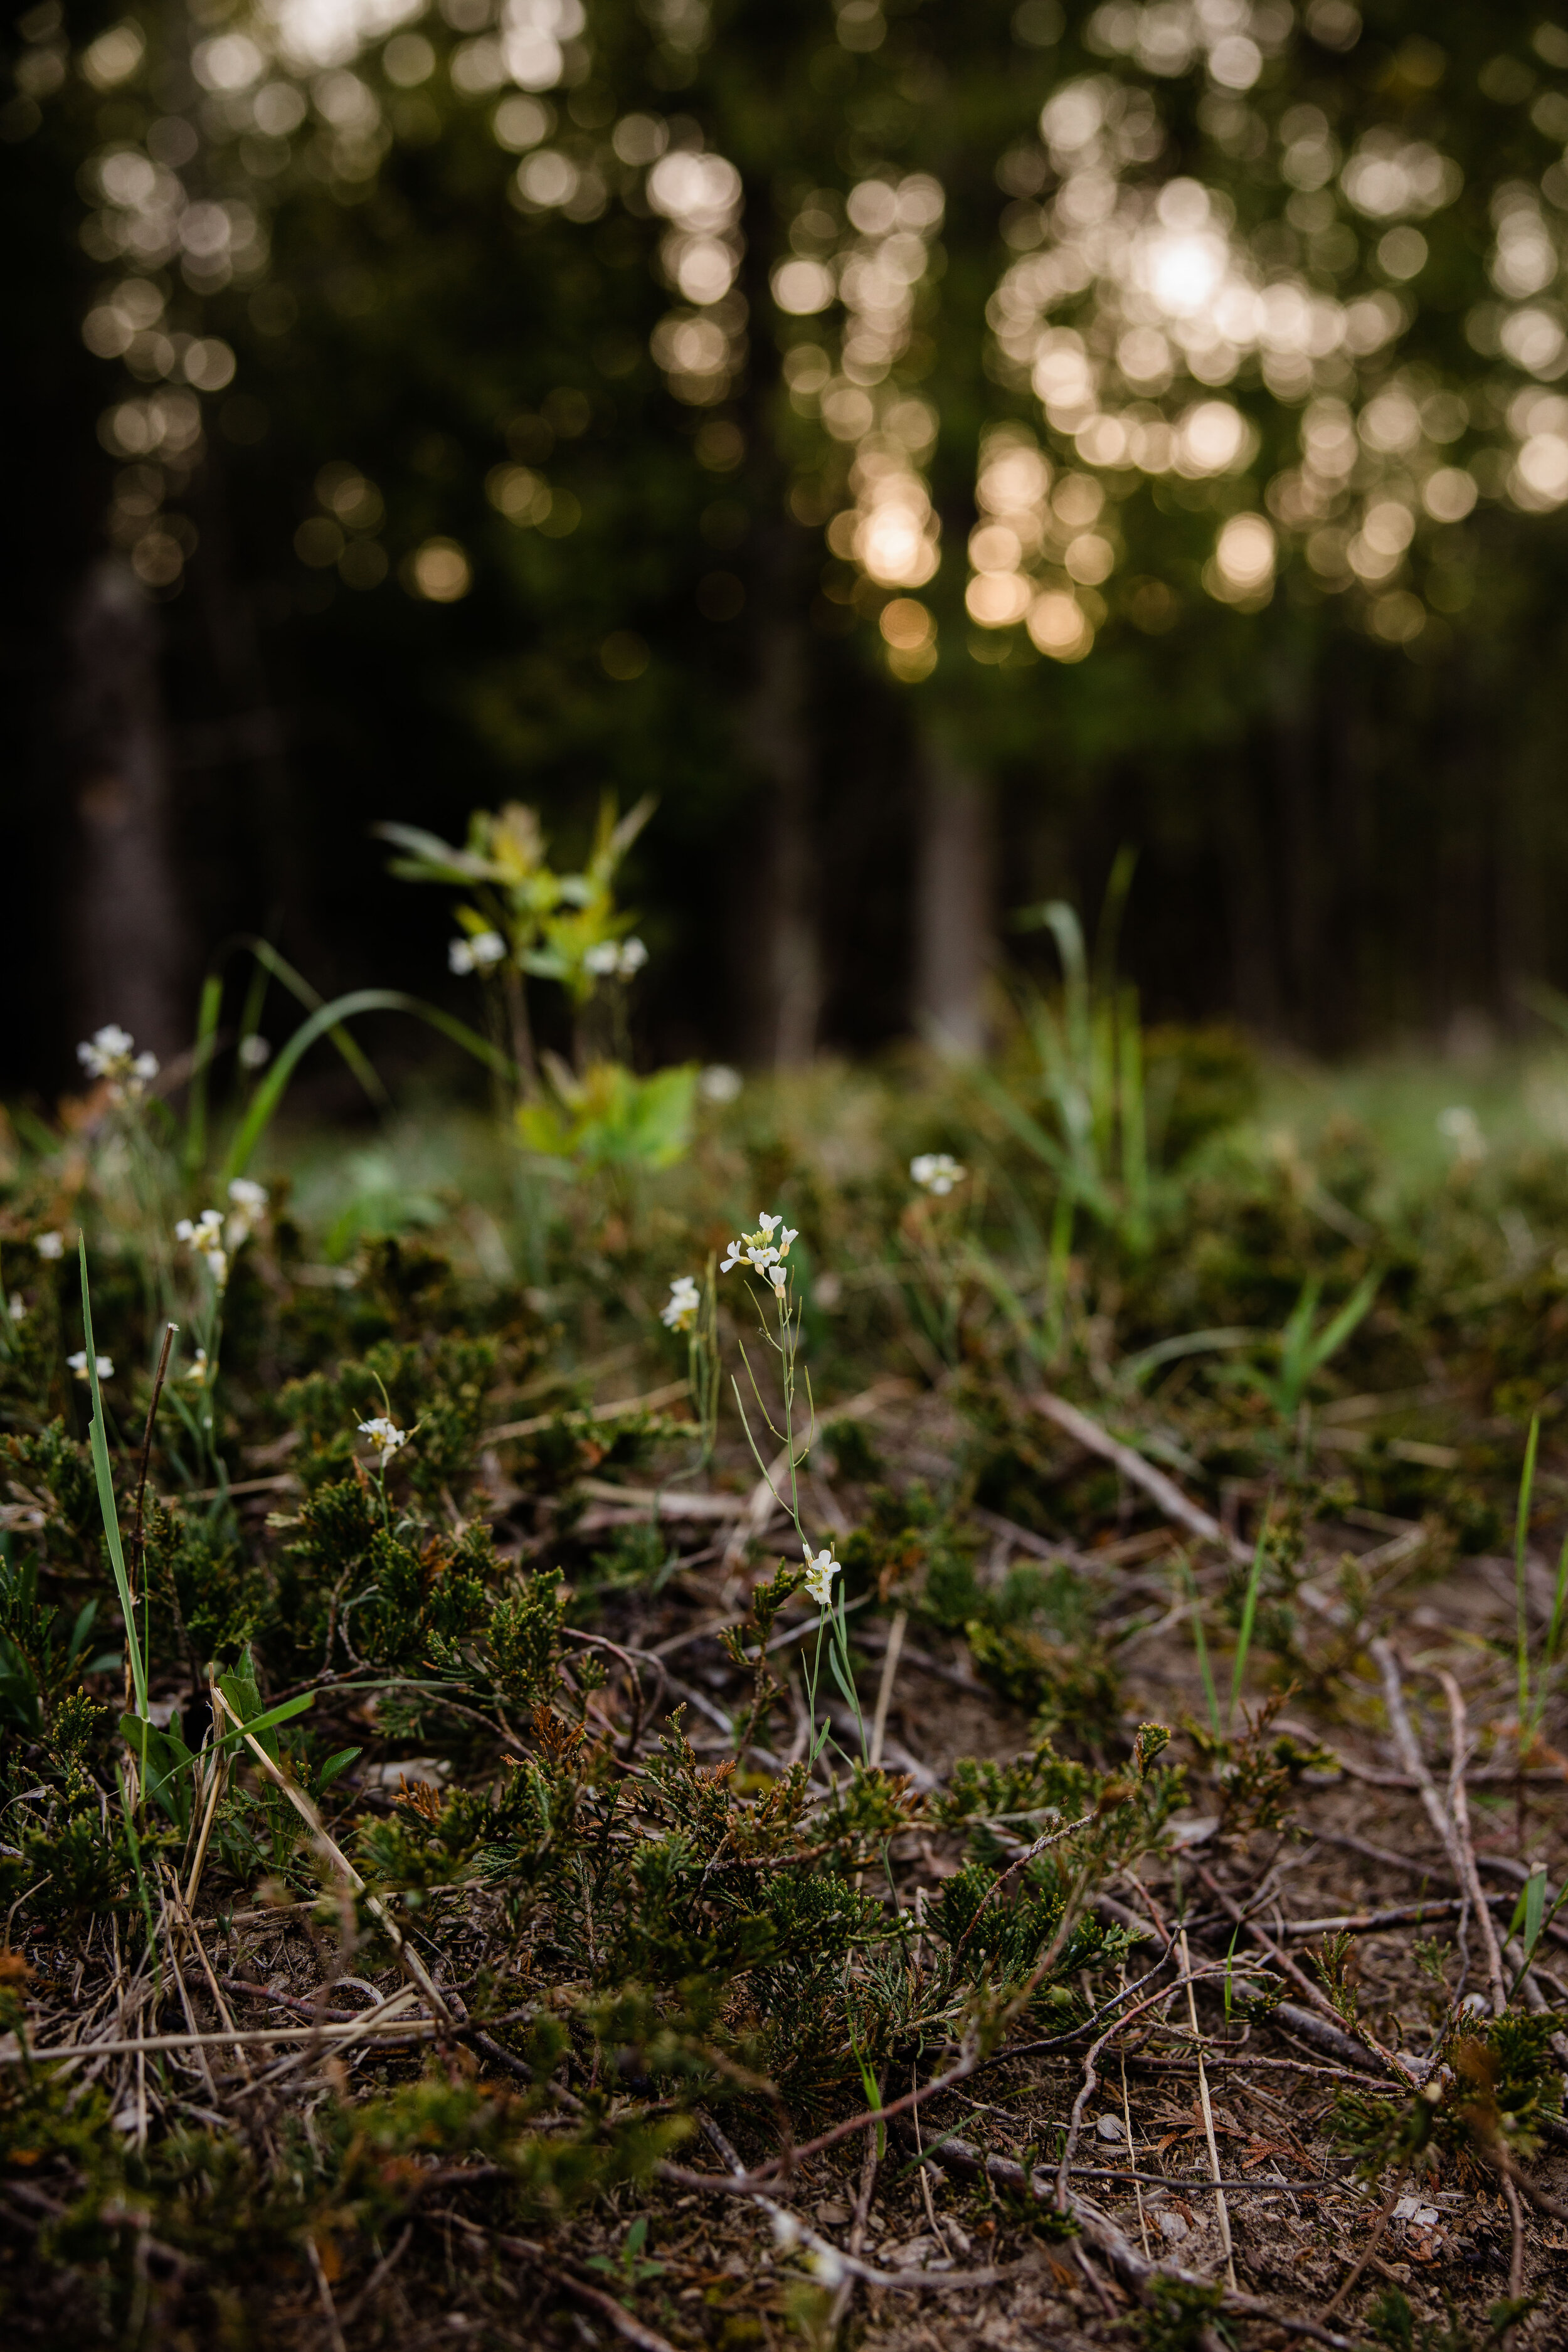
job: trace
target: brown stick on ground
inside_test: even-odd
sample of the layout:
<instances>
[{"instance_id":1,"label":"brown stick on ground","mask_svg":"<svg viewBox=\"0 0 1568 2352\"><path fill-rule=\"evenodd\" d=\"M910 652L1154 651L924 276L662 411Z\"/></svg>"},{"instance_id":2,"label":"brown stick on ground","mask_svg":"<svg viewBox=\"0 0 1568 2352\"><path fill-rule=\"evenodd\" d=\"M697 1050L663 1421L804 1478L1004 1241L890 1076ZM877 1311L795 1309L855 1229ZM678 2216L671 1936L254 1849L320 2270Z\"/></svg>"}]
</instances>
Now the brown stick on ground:
<instances>
[{"instance_id":1,"label":"brown stick on ground","mask_svg":"<svg viewBox=\"0 0 1568 2352\"><path fill-rule=\"evenodd\" d=\"M878 2127L872 2126L867 2131L865 2150L847 2247L851 2259L859 2260L864 2251L868 2216L879 2176ZM828 2341L833 2343L852 2298L857 2281L854 2272L847 2272L837 2288L828 2318L826 2333Z\"/></svg>"},{"instance_id":2,"label":"brown stick on ground","mask_svg":"<svg viewBox=\"0 0 1568 2352\"><path fill-rule=\"evenodd\" d=\"M1435 1675L1444 1692L1449 1713L1452 1751L1448 1788L1448 1808L1452 1825L1451 1850L1479 1926L1485 1951L1494 2015L1503 2015L1509 2002L1501 1955L1490 1911L1481 1887L1469 1822L1464 1774L1470 1749L1466 1704L1455 1678L1444 1669Z\"/></svg>"},{"instance_id":3,"label":"brown stick on ground","mask_svg":"<svg viewBox=\"0 0 1568 2352\"><path fill-rule=\"evenodd\" d=\"M240 1735L261 1768L307 1824L321 1852L327 1857L355 1895L361 1895L392 1942L400 1963L436 2021L449 2027L456 2022L447 2001L381 1899L368 1891L364 1882L325 1828L312 1801L277 1765L235 1712L218 1685L213 1685L214 1700Z\"/></svg>"},{"instance_id":4,"label":"brown stick on ground","mask_svg":"<svg viewBox=\"0 0 1568 2352\"><path fill-rule=\"evenodd\" d=\"M1225 1551L1239 1562L1250 1563L1251 1549L1226 1532L1217 1520L1184 1495L1174 1483L1131 1447L1115 1439L1098 1422L1053 1392L1040 1391L1027 1402L1086 1449L1112 1463L1130 1482L1141 1487L1166 1517L1201 1540Z\"/></svg>"},{"instance_id":5,"label":"brown stick on ground","mask_svg":"<svg viewBox=\"0 0 1568 2352\"><path fill-rule=\"evenodd\" d=\"M1193 2042L1197 2061L1198 2087L1212 2179L1215 2184L1215 2212L1225 2257L1227 2284L1234 2293L1237 2287L1228 2210L1223 2190L1217 2186L1222 2178L1202 2041L1195 2004L1194 1982L1185 1926L1178 1929L1178 1945Z\"/></svg>"},{"instance_id":6,"label":"brown stick on ground","mask_svg":"<svg viewBox=\"0 0 1568 2352\"><path fill-rule=\"evenodd\" d=\"M1408 2084L1412 2078L1408 2066L1378 2042L1363 2021L1356 2021L1353 2038L1327 1996L1255 1921L1247 1916L1205 1866L1199 1864L1197 1874L1204 1885L1266 1957L1301 1990L1325 2025L1333 2029L1336 2039L1355 2040L1394 2078Z\"/></svg>"}]
</instances>

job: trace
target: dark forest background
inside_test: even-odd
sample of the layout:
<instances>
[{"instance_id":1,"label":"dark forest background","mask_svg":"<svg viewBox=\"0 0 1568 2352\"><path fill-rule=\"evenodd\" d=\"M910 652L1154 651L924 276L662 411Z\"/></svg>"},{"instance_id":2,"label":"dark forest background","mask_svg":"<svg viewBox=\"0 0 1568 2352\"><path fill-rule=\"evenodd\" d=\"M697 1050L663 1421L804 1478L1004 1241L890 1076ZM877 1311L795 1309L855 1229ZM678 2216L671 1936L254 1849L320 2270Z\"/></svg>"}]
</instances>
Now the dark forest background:
<instances>
[{"instance_id":1,"label":"dark forest background","mask_svg":"<svg viewBox=\"0 0 1568 2352\"><path fill-rule=\"evenodd\" d=\"M682 47L672 11L599 7L553 110L586 140L633 110L693 123L743 179L747 349L721 401L682 399L648 352L668 299L653 259L662 226L633 194L584 221L506 202L516 158L489 131L495 100L454 91L444 61L488 12L405 17L442 63L410 93L361 56L384 116L384 144L368 178L267 162L271 241L265 272L171 289L237 356L232 383L203 397L201 441L163 476L190 544L174 580L138 578L114 516L135 468L103 436L123 379L82 337L107 267L82 246L95 154L187 118L224 170L246 170L191 73L192 43L246 18L218 7L117 12L45 4L14 18L0 161L10 338L4 633L0 1087L49 1093L68 1083L85 1027L117 1017L167 1052L188 1032L204 966L232 934L267 931L323 992L372 982L457 999L440 898L391 882L371 826L394 818L459 838L471 807L532 801L567 857L584 845L602 791L660 800L626 876L653 955L637 1016L642 1055L759 1061L883 1046L941 1002L942 956L1009 953L1008 910L1061 894L1092 913L1121 847L1139 853L1121 953L1152 1018L1226 1018L1322 1055L1520 1017L1521 981L1566 983L1568 523L1485 501L1467 530L1467 593L1406 645L1378 643L1358 605L1289 563L1262 610L1230 610L1176 568L1172 625L1149 635L1115 604L1089 660L977 662L964 638L961 547L973 515L973 446L987 403L984 305L1005 256L998 166L1067 77L1137 68L1094 47L1089 10L890 3L874 47L846 46L826 2L733 0ZM944 274L924 370L942 418L930 479L943 529L942 661L921 681L889 675L871 604L847 591L798 480L767 275L800 186L848 184L889 153L945 186ZM1426 136L1538 182L1556 149L1534 123L1555 72L1536 10L1391 5L1271 53L1258 103L1401 110ZM331 464L361 469L384 501L385 578L362 588L297 552ZM569 534L520 533L485 497L492 469L527 454L581 509ZM472 586L450 604L409 592L403 551L435 532L462 544ZM1414 290L1443 345L1474 294L1455 266ZM92 78L81 57L128 20L144 50L134 76ZM1472 164L1451 235L1481 270L1487 195Z\"/></svg>"}]
</instances>

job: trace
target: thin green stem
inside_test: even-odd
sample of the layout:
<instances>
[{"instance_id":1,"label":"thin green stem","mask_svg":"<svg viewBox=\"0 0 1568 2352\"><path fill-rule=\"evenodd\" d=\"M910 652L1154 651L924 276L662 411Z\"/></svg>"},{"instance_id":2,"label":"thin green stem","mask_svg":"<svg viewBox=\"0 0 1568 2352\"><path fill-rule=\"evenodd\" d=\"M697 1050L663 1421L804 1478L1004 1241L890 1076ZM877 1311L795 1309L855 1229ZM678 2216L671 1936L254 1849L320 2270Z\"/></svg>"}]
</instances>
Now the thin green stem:
<instances>
[{"instance_id":1,"label":"thin green stem","mask_svg":"<svg viewBox=\"0 0 1568 2352\"><path fill-rule=\"evenodd\" d=\"M1517 1508L1515 1546L1518 1698L1518 1723L1521 1758L1524 1754L1531 1707L1527 1570L1526 1562L1530 1514L1539 1437L1539 1413L1531 1417Z\"/></svg>"}]
</instances>

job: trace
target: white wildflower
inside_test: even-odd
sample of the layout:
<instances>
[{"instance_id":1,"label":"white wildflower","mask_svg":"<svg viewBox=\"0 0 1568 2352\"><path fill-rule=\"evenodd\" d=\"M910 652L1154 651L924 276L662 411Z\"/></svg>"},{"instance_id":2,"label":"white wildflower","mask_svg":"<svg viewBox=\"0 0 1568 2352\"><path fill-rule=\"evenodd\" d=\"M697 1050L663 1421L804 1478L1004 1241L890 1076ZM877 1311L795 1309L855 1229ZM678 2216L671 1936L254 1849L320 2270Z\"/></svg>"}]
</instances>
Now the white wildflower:
<instances>
[{"instance_id":1,"label":"white wildflower","mask_svg":"<svg viewBox=\"0 0 1568 2352\"><path fill-rule=\"evenodd\" d=\"M833 1578L840 1572L840 1565L833 1556L830 1548L826 1546L814 1557L808 1542L802 1542L806 1567L805 1589L810 1598L822 1609L830 1606Z\"/></svg>"},{"instance_id":2,"label":"white wildflower","mask_svg":"<svg viewBox=\"0 0 1568 2352\"><path fill-rule=\"evenodd\" d=\"M376 1416L357 1425L361 1433L366 1435L384 1466L401 1447L407 1443L410 1433L400 1428L387 1416Z\"/></svg>"},{"instance_id":3,"label":"white wildflower","mask_svg":"<svg viewBox=\"0 0 1568 2352\"><path fill-rule=\"evenodd\" d=\"M845 2275L845 2263L837 2250L826 2242L818 2242L813 2245L808 2257L809 2267L824 2286L834 2290L840 2284Z\"/></svg>"},{"instance_id":4,"label":"white wildflower","mask_svg":"<svg viewBox=\"0 0 1568 2352\"><path fill-rule=\"evenodd\" d=\"M89 1379L88 1358L85 1350L79 1350L66 1358L68 1367L79 1380L85 1381ZM114 1365L110 1357L100 1354L95 1357L95 1367L98 1378L101 1381L114 1378Z\"/></svg>"},{"instance_id":5,"label":"white wildflower","mask_svg":"<svg viewBox=\"0 0 1568 2352\"><path fill-rule=\"evenodd\" d=\"M695 1278L689 1276L681 1276L671 1282L669 1297L660 1313L660 1319L669 1330L690 1330L694 1326L700 1307L700 1295Z\"/></svg>"},{"instance_id":6,"label":"white wildflower","mask_svg":"<svg viewBox=\"0 0 1568 2352\"><path fill-rule=\"evenodd\" d=\"M264 1067L271 1056L272 1047L268 1039L257 1033L252 1033L241 1037L237 1051L241 1067L247 1071L255 1071Z\"/></svg>"},{"instance_id":7,"label":"white wildflower","mask_svg":"<svg viewBox=\"0 0 1568 2352\"><path fill-rule=\"evenodd\" d=\"M1474 1111L1467 1106L1454 1104L1438 1114L1436 1123L1438 1130L1453 1147L1457 1162L1462 1166L1471 1166L1486 1157L1488 1152L1487 1139Z\"/></svg>"},{"instance_id":8,"label":"white wildflower","mask_svg":"<svg viewBox=\"0 0 1568 2352\"><path fill-rule=\"evenodd\" d=\"M193 1362L184 1370L182 1377L185 1381L195 1385L205 1384L208 1373L208 1358L205 1349L197 1348Z\"/></svg>"},{"instance_id":9,"label":"white wildflower","mask_svg":"<svg viewBox=\"0 0 1568 2352\"><path fill-rule=\"evenodd\" d=\"M775 1262L766 1268L767 1276L776 1297L782 1301L786 1296L788 1285L788 1270L783 1264Z\"/></svg>"},{"instance_id":10,"label":"white wildflower","mask_svg":"<svg viewBox=\"0 0 1568 2352\"><path fill-rule=\"evenodd\" d=\"M116 1102L137 1098L160 1070L158 1056L147 1050L136 1055L133 1037L117 1024L109 1024L96 1031L91 1040L78 1044L78 1058L88 1076L109 1082L110 1099Z\"/></svg>"},{"instance_id":11,"label":"white wildflower","mask_svg":"<svg viewBox=\"0 0 1568 2352\"><path fill-rule=\"evenodd\" d=\"M79 1062L89 1076L101 1078L118 1075L131 1067L134 1039L117 1024L108 1024L97 1030L91 1040L79 1043L77 1049Z\"/></svg>"},{"instance_id":12,"label":"white wildflower","mask_svg":"<svg viewBox=\"0 0 1568 2352\"><path fill-rule=\"evenodd\" d=\"M62 1258L65 1247L64 1234L58 1231L46 1231L36 1237L35 1246L38 1255L47 1261L57 1261Z\"/></svg>"},{"instance_id":13,"label":"white wildflower","mask_svg":"<svg viewBox=\"0 0 1568 2352\"><path fill-rule=\"evenodd\" d=\"M946 1152L920 1154L911 1160L910 1172L912 1180L917 1185L937 1196L946 1196L967 1176L967 1170Z\"/></svg>"},{"instance_id":14,"label":"white wildflower","mask_svg":"<svg viewBox=\"0 0 1568 2352\"><path fill-rule=\"evenodd\" d=\"M27 1310L20 1292L12 1292L8 1301L8 1311L10 1318L13 1322L19 1322L25 1319Z\"/></svg>"},{"instance_id":15,"label":"white wildflower","mask_svg":"<svg viewBox=\"0 0 1568 2352\"><path fill-rule=\"evenodd\" d=\"M230 1252L237 1250L248 1237L257 1223L266 1211L269 1196L266 1187L251 1180L237 1177L229 1183L228 1196L233 1206L225 1229L226 1244Z\"/></svg>"},{"instance_id":16,"label":"white wildflower","mask_svg":"<svg viewBox=\"0 0 1568 2352\"><path fill-rule=\"evenodd\" d=\"M705 1068L699 1077L699 1090L704 1099L716 1105L728 1105L737 1099L742 1090L742 1083L741 1073L729 1065L715 1064Z\"/></svg>"},{"instance_id":17,"label":"white wildflower","mask_svg":"<svg viewBox=\"0 0 1568 2352\"><path fill-rule=\"evenodd\" d=\"M799 1232L784 1226L778 1213L760 1213L757 1229L731 1242L720 1270L724 1273L740 1265L768 1277L778 1296L784 1296L780 1265Z\"/></svg>"},{"instance_id":18,"label":"white wildflower","mask_svg":"<svg viewBox=\"0 0 1568 2352\"><path fill-rule=\"evenodd\" d=\"M176 1238L205 1260L216 1287L221 1291L226 1285L228 1267L228 1253L226 1246L225 1222L222 1213L215 1208L203 1211L198 1220L182 1218L175 1226Z\"/></svg>"},{"instance_id":19,"label":"white wildflower","mask_svg":"<svg viewBox=\"0 0 1568 2352\"><path fill-rule=\"evenodd\" d=\"M507 952L505 941L498 932L488 929L450 941L448 950L449 968L454 973L465 975L489 971L504 960Z\"/></svg>"},{"instance_id":20,"label":"white wildflower","mask_svg":"<svg viewBox=\"0 0 1568 2352\"><path fill-rule=\"evenodd\" d=\"M622 941L602 940L588 948L584 954L584 967L596 977L629 980L645 966L648 960L648 950L639 938L633 937Z\"/></svg>"},{"instance_id":21,"label":"white wildflower","mask_svg":"<svg viewBox=\"0 0 1568 2352\"><path fill-rule=\"evenodd\" d=\"M786 2209L775 2206L771 2216L773 2236L777 2246L785 2252L794 2252L802 2242L802 2231L800 2224L795 2216Z\"/></svg>"}]
</instances>

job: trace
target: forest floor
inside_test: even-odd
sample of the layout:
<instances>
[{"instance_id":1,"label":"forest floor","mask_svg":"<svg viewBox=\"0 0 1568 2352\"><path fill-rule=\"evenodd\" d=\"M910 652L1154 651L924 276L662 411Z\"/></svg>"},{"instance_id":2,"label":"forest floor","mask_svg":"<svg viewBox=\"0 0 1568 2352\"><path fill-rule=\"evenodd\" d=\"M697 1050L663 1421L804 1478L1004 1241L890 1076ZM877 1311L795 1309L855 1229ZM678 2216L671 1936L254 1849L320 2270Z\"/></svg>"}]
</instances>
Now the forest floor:
<instances>
[{"instance_id":1,"label":"forest floor","mask_svg":"<svg viewBox=\"0 0 1568 2352\"><path fill-rule=\"evenodd\" d=\"M149 1185L176 1179L112 1118L16 1163L0 1228L14 1308L1 1360L0 2311L14 2344L716 2347L1418 2347L1443 2352L1568 2341L1568 1777L1563 1546L1568 1507L1568 1168L1547 1131L1489 1143L1473 1108L1404 1159L1340 1104L1292 1129L1199 1114L1143 1228L1125 1191L1052 1245L1053 1179L983 1106L840 1072L712 1112L689 1165L647 1181L587 1180L518 1213L431 1177L395 1133L313 1204L317 1146L232 1236L226 1290L154 1240ZM702 1269L765 1202L799 1225L783 1320L769 1287ZM143 1373L102 1376L107 1446L95 1474L82 1381L76 1231L88 1239L96 1347ZM952 1148L966 1162L950 1195L910 1183L910 1152ZM801 1538L836 1561L826 1611L802 1591ZM158 1338L184 1285L185 1339L157 1391ZM695 1328L660 1330L665 1290L693 1276ZM793 1370L798 1466L777 1442ZM125 1559L115 1586L102 1478Z\"/></svg>"}]
</instances>

